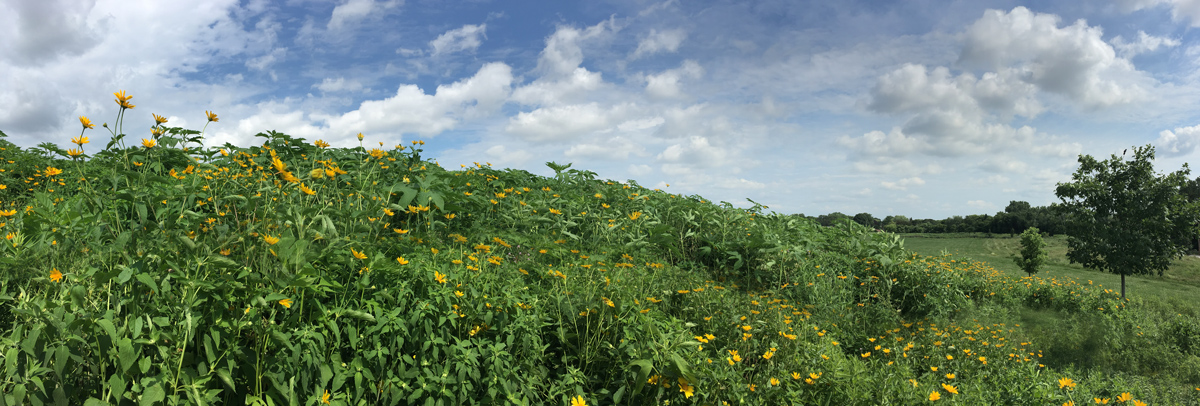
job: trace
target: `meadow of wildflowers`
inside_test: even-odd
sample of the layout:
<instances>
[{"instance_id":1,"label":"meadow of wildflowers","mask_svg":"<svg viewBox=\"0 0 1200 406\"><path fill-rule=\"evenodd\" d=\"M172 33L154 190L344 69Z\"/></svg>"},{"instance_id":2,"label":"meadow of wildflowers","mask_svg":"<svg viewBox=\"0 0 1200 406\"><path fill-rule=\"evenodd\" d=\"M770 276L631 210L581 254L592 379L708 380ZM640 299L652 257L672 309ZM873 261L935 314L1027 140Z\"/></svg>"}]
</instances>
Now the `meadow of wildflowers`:
<instances>
[{"instance_id":1,"label":"meadow of wildflowers","mask_svg":"<svg viewBox=\"0 0 1200 406\"><path fill-rule=\"evenodd\" d=\"M422 156L424 142L387 146L360 135L357 148L331 148L324 140L304 140L275 132L262 133L260 145L203 147L204 132L220 118L210 111L200 132L175 127L155 113L156 126L144 135L124 135L123 117L144 110L118 91L110 142L102 148L90 142L93 120L80 116L81 132L66 150L51 142L24 150L0 139L0 267L0 305L1 404L428 404L701 404L1184 404L1200 402L1200 326L1195 315L1119 299L1116 293L1071 280L1008 277L967 258L914 256L898 237L848 223L829 228L795 217L651 189L552 163L553 178L481 163L448 169Z\"/></svg>"}]
</instances>

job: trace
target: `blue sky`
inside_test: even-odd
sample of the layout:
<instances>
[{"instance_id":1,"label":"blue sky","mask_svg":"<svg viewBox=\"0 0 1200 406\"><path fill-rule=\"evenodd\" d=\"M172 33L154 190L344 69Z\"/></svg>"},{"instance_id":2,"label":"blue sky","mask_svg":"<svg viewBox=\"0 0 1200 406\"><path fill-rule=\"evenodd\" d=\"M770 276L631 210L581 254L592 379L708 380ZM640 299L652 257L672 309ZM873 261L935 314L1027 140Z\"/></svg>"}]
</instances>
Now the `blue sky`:
<instances>
[{"instance_id":1,"label":"blue sky","mask_svg":"<svg viewBox=\"0 0 1200 406\"><path fill-rule=\"evenodd\" d=\"M385 146L425 139L427 154L449 168L478 161L550 175L546 161L567 162L609 178L745 206L750 198L780 212L816 215L834 211L931 218L1001 211L1010 199L1051 204L1055 183L1069 180L1079 153L1105 157L1136 145L1155 144L1160 171L1173 171L1196 156L1200 137L1200 0L1038 1L590 1L586 2L338 0L164 2L160 1L2 0L0 8L0 130L22 147L50 141L65 147L78 132L78 115L102 124L116 118L112 92L125 89L137 107L128 114L126 130L134 138L148 137L153 113L168 117L169 124L200 129L207 109L221 116L205 133L208 144L251 145L257 132L274 130L339 146L357 146L356 133ZM87 135L102 146L108 134L98 127Z\"/></svg>"}]
</instances>

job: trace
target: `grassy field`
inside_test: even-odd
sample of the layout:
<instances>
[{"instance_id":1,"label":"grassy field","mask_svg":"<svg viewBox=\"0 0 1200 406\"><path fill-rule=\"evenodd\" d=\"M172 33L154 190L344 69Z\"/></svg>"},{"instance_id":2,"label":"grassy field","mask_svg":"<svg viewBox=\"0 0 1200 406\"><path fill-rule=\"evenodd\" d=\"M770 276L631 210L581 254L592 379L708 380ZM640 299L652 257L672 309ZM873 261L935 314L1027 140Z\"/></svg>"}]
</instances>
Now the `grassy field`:
<instances>
[{"instance_id":1,"label":"grassy field","mask_svg":"<svg viewBox=\"0 0 1200 406\"><path fill-rule=\"evenodd\" d=\"M1012 258L1017 255L1020 247L1019 238L1001 234L988 235L977 233L952 233L948 234L904 234L905 247L922 255L938 255L944 251L950 254L986 263L1010 276L1025 276L1024 272L1017 267ZM1194 302L1200 295L1200 258L1189 255L1175 261L1174 265L1161 276L1132 276L1126 278L1127 295L1132 296L1148 295L1185 303ZM1038 275L1045 277L1064 277L1076 279L1082 283L1093 283L1119 291L1121 279L1118 275L1087 269L1078 264L1072 264L1067 258L1067 238L1064 234L1045 238L1050 261Z\"/></svg>"}]
</instances>

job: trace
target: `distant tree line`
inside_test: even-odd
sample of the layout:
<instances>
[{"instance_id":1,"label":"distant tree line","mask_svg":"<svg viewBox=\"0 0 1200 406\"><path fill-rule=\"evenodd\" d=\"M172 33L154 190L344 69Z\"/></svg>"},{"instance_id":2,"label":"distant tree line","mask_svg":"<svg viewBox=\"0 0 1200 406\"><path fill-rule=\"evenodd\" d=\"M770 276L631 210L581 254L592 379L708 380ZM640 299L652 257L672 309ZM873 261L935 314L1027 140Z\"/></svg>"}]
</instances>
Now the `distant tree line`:
<instances>
[{"instance_id":1,"label":"distant tree line","mask_svg":"<svg viewBox=\"0 0 1200 406\"><path fill-rule=\"evenodd\" d=\"M815 217L799 215L816 221L825 226L832 226L844 220L849 220L865 226L893 233L944 233L973 232L1018 235L1030 227L1036 227L1044 234L1052 236L1066 232L1065 215L1059 212L1054 206L1033 206L1025 201L1010 201L1004 210L993 215L982 214L962 216L953 216L943 219L913 219L903 215L891 215L880 219L869 213L859 213L852 216L838 212L820 215ZM1200 202L1200 177L1187 181L1186 185L1179 189L1189 202ZM1200 241L1193 241L1187 244L1193 247L1200 245Z\"/></svg>"},{"instance_id":2,"label":"distant tree line","mask_svg":"<svg viewBox=\"0 0 1200 406\"><path fill-rule=\"evenodd\" d=\"M837 212L810 217L824 226L830 226L845 220L850 220L865 226L893 233L941 233L974 232L1017 235L1030 227L1036 227L1043 232L1052 235L1064 232L1064 216L1056 213L1051 206L1042 206L1034 207L1024 201L1011 201L1004 211L992 215L982 214L962 216L957 215L942 219L912 219L903 215L892 215L879 219L869 213L859 213L852 216ZM1196 189L1200 197L1200 184Z\"/></svg>"}]
</instances>

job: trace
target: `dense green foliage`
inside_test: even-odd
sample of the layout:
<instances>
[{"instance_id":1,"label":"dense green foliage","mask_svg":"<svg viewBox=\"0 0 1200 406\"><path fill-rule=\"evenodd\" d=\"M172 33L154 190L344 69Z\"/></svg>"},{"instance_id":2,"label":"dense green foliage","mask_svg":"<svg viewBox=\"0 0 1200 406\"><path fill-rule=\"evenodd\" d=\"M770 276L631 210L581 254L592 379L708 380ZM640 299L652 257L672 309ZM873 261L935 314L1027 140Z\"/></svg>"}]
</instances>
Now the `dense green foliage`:
<instances>
[{"instance_id":1,"label":"dense green foliage","mask_svg":"<svg viewBox=\"0 0 1200 406\"><path fill-rule=\"evenodd\" d=\"M1200 373L1194 314L1156 325L1110 291L1053 279L1005 277L983 264L945 256L923 258L906 251L900 238L846 221L831 228L754 205L747 209L596 178L596 174L551 163L553 178L480 164L450 171L421 156L423 142L389 148L333 148L269 131L256 146L197 149L203 133L159 126L139 147L125 147L118 123L114 142L92 156L84 152L88 139L76 138L77 149L0 147L0 234L5 234L0 282L3 370L0 404L429 404L913 404L934 401L969 404L1052 404L1122 396L1160 403L1195 402ZM1046 352L1079 353L1019 321L1027 311L1066 314L1110 332L1087 344L1122 359L1135 351L1140 363L1119 370L1106 363L1085 365ZM1063 336L1092 338L1088 331L1067 330ZM1159 338L1170 335L1179 346L1163 347Z\"/></svg>"},{"instance_id":2,"label":"dense green foliage","mask_svg":"<svg viewBox=\"0 0 1200 406\"><path fill-rule=\"evenodd\" d=\"M1072 176L1072 181L1058 184L1055 194L1063 201L1058 207L1066 214L1070 260L1086 267L1114 273L1123 276L1156 273L1160 274L1170 266L1171 261L1184 253L1187 245L1196 235L1196 224L1200 222L1200 206L1190 202L1181 191L1188 183L1188 167L1160 177L1153 170L1154 148L1148 145L1134 148L1132 161L1113 155L1110 159L1099 161L1088 155L1079 156L1080 166ZM1126 293L1122 282L1122 298Z\"/></svg>"},{"instance_id":3,"label":"dense green foliage","mask_svg":"<svg viewBox=\"0 0 1200 406\"><path fill-rule=\"evenodd\" d=\"M1021 244L1020 256L1014 257L1014 262L1024 271L1031 276L1037 273L1042 265L1047 262L1048 256L1044 249L1046 245L1039 231L1036 227L1031 227L1020 234Z\"/></svg>"}]
</instances>

